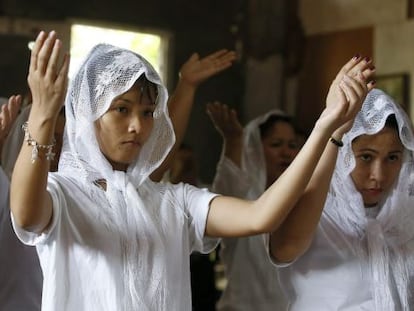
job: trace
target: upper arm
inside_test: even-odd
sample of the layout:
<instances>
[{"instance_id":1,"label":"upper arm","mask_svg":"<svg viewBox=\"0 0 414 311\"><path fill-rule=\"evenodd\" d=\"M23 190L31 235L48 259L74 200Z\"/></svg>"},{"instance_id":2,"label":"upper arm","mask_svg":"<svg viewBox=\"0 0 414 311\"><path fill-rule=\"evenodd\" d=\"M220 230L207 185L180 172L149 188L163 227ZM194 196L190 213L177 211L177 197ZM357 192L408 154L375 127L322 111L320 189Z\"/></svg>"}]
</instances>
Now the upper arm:
<instances>
[{"instance_id":1,"label":"upper arm","mask_svg":"<svg viewBox=\"0 0 414 311\"><path fill-rule=\"evenodd\" d=\"M49 191L46 191L43 193L42 206L34 206L37 204L35 202L29 203L16 199L17 194L11 196L10 205L11 211L16 225L20 227L26 231L37 233L42 233L49 227L52 220L53 212L53 202L52 197Z\"/></svg>"},{"instance_id":2,"label":"upper arm","mask_svg":"<svg viewBox=\"0 0 414 311\"><path fill-rule=\"evenodd\" d=\"M253 206L253 202L232 197L222 196L216 196L210 203L210 207L207 219L206 230L206 235L216 237L227 237L246 236L256 234L256 228L252 214L254 208Z\"/></svg>"}]
</instances>

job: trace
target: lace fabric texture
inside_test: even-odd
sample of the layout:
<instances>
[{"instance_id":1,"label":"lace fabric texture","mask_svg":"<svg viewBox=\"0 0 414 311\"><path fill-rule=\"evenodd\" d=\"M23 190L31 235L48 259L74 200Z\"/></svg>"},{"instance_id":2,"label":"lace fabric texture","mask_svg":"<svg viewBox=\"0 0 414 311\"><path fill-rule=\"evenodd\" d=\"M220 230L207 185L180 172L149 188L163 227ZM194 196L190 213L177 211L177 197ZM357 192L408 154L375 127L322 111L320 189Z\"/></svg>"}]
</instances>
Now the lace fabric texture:
<instances>
[{"instance_id":1,"label":"lace fabric texture","mask_svg":"<svg viewBox=\"0 0 414 311\"><path fill-rule=\"evenodd\" d=\"M414 187L413 168L414 137L411 121L401 107L391 98L381 90L374 89L369 92L361 110L356 117L352 128L343 138L344 146L340 149L330 189L324 211L344 233L357 256L369 262L373 283L373 294L375 301L376 310L410 310L410 306L413 302L412 291L409 285L414 276L413 261L414 255L408 246L408 242L413 242L414 234L414 220L413 191ZM361 135L378 133L384 126L388 115L395 115L398 125L399 136L405 148L402 167L398 179L384 202L380 202L380 211L375 218L367 217L361 195L356 191L350 175L355 166L355 160L352 148L352 140Z\"/></svg>"},{"instance_id":2,"label":"lace fabric texture","mask_svg":"<svg viewBox=\"0 0 414 311\"><path fill-rule=\"evenodd\" d=\"M116 228L113 232L122 232L120 238L124 268L123 281L124 306L120 306L119 310L168 310L167 302L175 297L169 297L163 276L167 257L162 225L147 209L139 194L139 187L165 158L175 141L174 131L167 111L167 90L163 85L159 76L150 64L138 54L106 44L99 44L89 53L69 87L65 104L66 121L61 158L59 165L59 173L75 178L89 189L92 197L96 187L95 181L105 180L107 188L104 196L96 196L96 208L105 209L101 212L110 217L102 217L105 226ZM154 125L149 139L144 145L135 163L131 164L126 172L115 171L101 152L95 135L94 122L106 112L114 98L130 89L141 75L145 75L147 79L158 86L158 95L154 117ZM106 202L99 201L106 197Z\"/></svg>"},{"instance_id":3,"label":"lace fabric texture","mask_svg":"<svg viewBox=\"0 0 414 311\"><path fill-rule=\"evenodd\" d=\"M242 170L249 176L251 183L251 188L248 192L252 194L247 197L254 199L266 190L266 184L267 172L259 126L267 121L270 116L287 116L286 112L276 109L274 109L250 121L243 129L243 137Z\"/></svg>"},{"instance_id":4,"label":"lace fabric texture","mask_svg":"<svg viewBox=\"0 0 414 311\"><path fill-rule=\"evenodd\" d=\"M137 79L144 74L148 80L158 85L158 98L154 118L154 127L149 140L144 146L137 161L128 168L128 175L135 185L139 185L163 160L168 153L174 142L175 138L171 122L169 118L166 104L168 95L166 89L163 85L159 76L153 68L144 58L130 51L121 49L107 44L99 44L92 50L80 68L70 85L65 105L67 121L59 169L61 171L72 171L75 167L82 179L90 182L100 179L110 180L112 173L112 167L99 150L94 129L94 122L107 111L113 98L129 90Z\"/></svg>"},{"instance_id":5,"label":"lace fabric texture","mask_svg":"<svg viewBox=\"0 0 414 311\"><path fill-rule=\"evenodd\" d=\"M278 270L269 259L267 249L264 244L262 235L239 238L222 238L220 257L225 267L225 273L228 283L221 296L216 309L222 311L227 310L285 310L287 304L282 287L278 280ZM241 168L233 162L222 153L217 169L212 188L217 193L248 199L257 199L266 189L267 170L260 131L260 126L272 116L287 116L284 112L277 110L272 110L250 121L243 129L243 143Z\"/></svg>"}]
</instances>

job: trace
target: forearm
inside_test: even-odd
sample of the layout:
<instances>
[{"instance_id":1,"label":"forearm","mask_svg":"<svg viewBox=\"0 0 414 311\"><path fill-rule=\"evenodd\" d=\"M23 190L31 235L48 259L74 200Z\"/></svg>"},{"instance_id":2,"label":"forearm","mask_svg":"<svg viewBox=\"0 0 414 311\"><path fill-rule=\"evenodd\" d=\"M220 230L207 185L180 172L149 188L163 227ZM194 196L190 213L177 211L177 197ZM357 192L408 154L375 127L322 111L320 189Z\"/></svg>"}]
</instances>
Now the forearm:
<instances>
[{"instance_id":1,"label":"forearm","mask_svg":"<svg viewBox=\"0 0 414 311\"><path fill-rule=\"evenodd\" d=\"M151 175L151 179L154 181L160 181L163 175L170 165L170 163L176 151L182 143L188 124L196 91L196 87L181 80L180 79L174 92L170 97L168 104L169 113L173 126L176 139L174 146L164 161Z\"/></svg>"},{"instance_id":2,"label":"forearm","mask_svg":"<svg viewBox=\"0 0 414 311\"><path fill-rule=\"evenodd\" d=\"M225 237L257 234L276 231L284 221L301 196L309 181L330 136L331 131L327 129L316 128L311 134L307 141L300 152L292 163L282 175L255 201L238 201L231 198L223 197L218 198L212 201L207 224L207 234L214 236L221 236Z\"/></svg>"},{"instance_id":3,"label":"forearm","mask_svg":"<svg viewBox=\"0 0 414 311\"><path fill-rule=\"evenodd\" d=\"M272 232L278 229L282 224L291 211L293 207L297 204L309 182L323 152L331 133L330 129L323 129L315 127L314 131L312 132L307 141L295 159L282 175L273 183L255 203L258 211L258 226L262 232Z\"/></svg>"},{"instance_id":4,"label":"forearm","mask_svg":"<svg viewBox=\"0 0 414 311\"><path fill-rule=\"evenodd\" d=\"M30 145L25 141L23 144L14 169L11 182L10 205L14 218L17 224L28 231L41 232L48 224L51 218L52 212L52 205L50 197L46 189L48 172L50 163L46 158L46 150L39 148L38 158L32 161L32 154L34 147ZM54 120L37 120L33 118L29 118L28 129L31 137L39 144L48 145L53 142L54 124Z\"/></svg>"},{"instance_id":5,"label":"forearm","mask_svg":"<svg viewBox=\"0 0 414 311\"><path fill-rule=\"evenodd\" d=\"M223 143L223 152L226 157L231 160L234 164L240 168L241 168L242 164L241 161L242 158L243 140L242 136L240 137L229 139L225 139Z\"/></svg>"},{"instance_id":6,"label":"forearm","mask_svg":"<svg viewBox=\"0 0 414 311\"><path fill-rule=\"evenodd\" d=\"M308 248L312 241L321 216L329 188L332 175L336 162L338 147L329 142L328 143L311 179L305 190L303 195L278 230L272 233L270 241L271 251L274 258L281 262L290 262L304 253Z\"/></svg>"}]
</instances>

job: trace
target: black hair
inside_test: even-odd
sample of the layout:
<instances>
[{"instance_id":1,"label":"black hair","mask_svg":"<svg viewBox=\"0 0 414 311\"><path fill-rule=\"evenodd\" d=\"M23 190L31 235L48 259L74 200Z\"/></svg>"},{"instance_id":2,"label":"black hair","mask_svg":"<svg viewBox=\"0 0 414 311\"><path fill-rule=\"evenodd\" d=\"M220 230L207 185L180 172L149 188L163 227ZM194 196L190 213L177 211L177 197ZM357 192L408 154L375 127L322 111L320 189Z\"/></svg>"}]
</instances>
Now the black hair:
<instances>
[{"instance_id":1,"label":"black hair","mask_svg":"<svg viewBox=\"0 0 414 311\"><path fill-rule=\"evenodd\" d=\"M394 129L398 132L399 131L398 124L397 120L396 119L395 114L390 114L387 118L384 127L388 127L389 128Z\"/></svg>"},{"instance_id":2,"label":"black hair","mask_svg":"<svg viewBox=\"0 0 414 311\"><path fill-rule=\"evenodd\" d=\"M268 117L264 122L259 125L259 127L261 138L265 137L269 132L273 125L279 122L284 122L290 124L296 133L296 128L291 117L286 115L281 115L273 114Z\"/></svg>"},{"instance_id":3,"label":"black hair","mask_svg":"<svg viewBox=\"0 0 414 311\"><path fill-rule=\"evenodd\" d=\"M158 90L158 85L148 80L146 76L143 74L136 80L135 84L139 86L141 94L141 97L145 95L150 99L153 104L157 104Z\"/></svg>"}]
</instances>

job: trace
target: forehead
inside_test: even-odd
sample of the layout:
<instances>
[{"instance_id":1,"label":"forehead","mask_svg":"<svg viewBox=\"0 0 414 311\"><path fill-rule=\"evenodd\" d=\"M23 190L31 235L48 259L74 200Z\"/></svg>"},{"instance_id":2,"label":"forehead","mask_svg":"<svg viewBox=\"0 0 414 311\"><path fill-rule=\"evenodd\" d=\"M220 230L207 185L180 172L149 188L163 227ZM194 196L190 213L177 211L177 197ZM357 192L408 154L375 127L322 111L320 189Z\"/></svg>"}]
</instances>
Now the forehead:
<instances>
[{"instance_id":1,"label":"forehead","mask_svg":"<svg viewBox=\"0 0 414 311\"><path fill-rule=\"evenodd\" d=\"M115 99L122 98L124 98L134 96L146 96L153 100L155 100L157 96L157 94L158 86L155 84L147 80L143 79L139 79L131 86L132 87L123 93L115 97Z\"/></svg>"},{"instance_id":2,"label":"forehead","mask_svg":"<svg viewBox=\"0 0 414 311\"><path fill-rule=\"evenodd\" d=\"M288 122L282 120L278 120L278 121L274 123L263 133L264 135L263 137L284 136L295 136L295 131L292 125Z\"/></svg>"}]
</instances>

